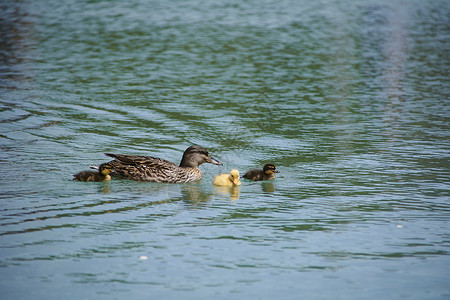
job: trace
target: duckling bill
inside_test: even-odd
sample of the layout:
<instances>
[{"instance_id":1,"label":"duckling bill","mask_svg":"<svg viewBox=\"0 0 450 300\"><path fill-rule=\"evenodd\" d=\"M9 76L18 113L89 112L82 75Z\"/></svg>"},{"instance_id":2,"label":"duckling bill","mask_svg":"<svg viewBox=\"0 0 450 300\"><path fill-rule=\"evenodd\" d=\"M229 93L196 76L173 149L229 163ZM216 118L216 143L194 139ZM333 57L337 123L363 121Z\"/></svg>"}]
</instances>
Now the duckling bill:
<instances>
[{"instance_id":1,"label":"duckling bill","mask_svg":"<svg viewBox=\"0 0 450 300\"><path fill-rule=\"evenodd\" d=\"M210 156L207 150L203 147L194 145L187 148L184 153L179 166L169 161L163 159L147 156L120 154L104 153L115 160L108 162L113 168L118 176L122 178L140 181L168 183L184 183L202 179L202 173L198 166L204 163L210 163L216 165L223 165L219 161Z\"/></svg>"},{"instance_id":2,"label":"duckling bill","mask_svg":"<svg viewBox=\"0 0 450 300\"><path fill-rule=\"evenodd\" d=\"M262 170L260 169L254 169L249 171L243 175L243 178L249 179L253 181L261 181L274 179L275 177L274 173L279 173L278 169L277 171L274 165L269 163L270 164L265 164Z\"/></svg>"},{"instance_id":3,"label":"duckling bill","mask_svg":"<svg viewBox=\"0 0 450 300\"><path fill-rule=\"evenodd\" d=\"M216 176L213 180L213 184L219 186L236 186L241 185L241 181L239 179L239 171L236 169L232 169L229 174L220 174Z\"/></svg>"},{"instance_id":4,"label":"duckling bill","mask_svg":"<svg viewBox=\"0 0 450 300\"><path fill-rule=\"evenodd\" d=\"M87 181L94 182L103 182L111 180L111 178L110 173L113 171L111 166L109 164L105 163L103 164L102 164L98 167L98 171L82 171L72 176L74 176L73 180L82 181L89 182Z\"/></svg>"}]
</instances>

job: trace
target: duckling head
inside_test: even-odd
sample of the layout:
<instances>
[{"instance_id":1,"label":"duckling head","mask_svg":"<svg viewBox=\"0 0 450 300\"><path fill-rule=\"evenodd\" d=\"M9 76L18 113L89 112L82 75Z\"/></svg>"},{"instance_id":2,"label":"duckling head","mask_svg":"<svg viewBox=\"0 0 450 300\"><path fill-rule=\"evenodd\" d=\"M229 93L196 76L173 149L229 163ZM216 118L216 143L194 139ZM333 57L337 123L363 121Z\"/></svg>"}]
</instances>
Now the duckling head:
<instances>
[{"instance_id":1,"label":"duckling head","mask_svg":"<svg viewBox=\"0 0 450 300\"><path fill-rule=\"evenodd\" d=\"M275 165L269 163L264 165L263 170L265 174L270 175L274 173L280 173L278 172L280 171L276 170Z\"/></svg>"},{"instance_id":2,"label":"duckling head","mask_svg":"<svg viewBox=\"0 0 450 300\"><path fill-rule=\"evenodd\" d=\"M200 146L195 145L187 148L184 153L182 159L180 163L180 167L188 167L195 168L204 163L211 163L217 165L223 165L219 161L210 156L207 150L204 148Z\"/></svg>"},{"instance_id":3,"label":"duckling head","mask_svg":"<svg viewBox=\"0 0 450 300\"><path fill-rule=\"evenodd\" d=\"M105 176L108 175L113 172L113 170L111 166L107 163L105 163L101 164L98 168L99 172L100 173Z\"/></svg>"},{"instance_id":4,"label":"duckling head","mask_svg":"<svg viewBox=\"0 0 450 300\"><path fill-rule=\"evenodd\" d=\"M232 169L230 172L229 180L234 184L232 185L240 185L241 183L241 181L239 179L239 171L236 169Z\"/></svg>"}]
</instances>

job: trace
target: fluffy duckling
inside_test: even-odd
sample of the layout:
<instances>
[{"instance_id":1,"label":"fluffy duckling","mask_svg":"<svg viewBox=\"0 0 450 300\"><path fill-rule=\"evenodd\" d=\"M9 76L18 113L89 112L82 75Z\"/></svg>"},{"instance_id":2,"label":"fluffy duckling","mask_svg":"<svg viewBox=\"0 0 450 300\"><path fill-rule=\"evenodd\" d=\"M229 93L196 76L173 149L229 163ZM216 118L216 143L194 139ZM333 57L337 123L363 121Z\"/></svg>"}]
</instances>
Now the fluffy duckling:
<instances>
[{"instance_id":1,"label":"fluffy duckling","mask_svg":"<svg viewBox=\"0 0 450 300\"><path fill-rule=\"evenodd\" d=\"M216 165L223 165L212 157L204 147L194 145L187 148L184 153L179 166L169 161L162 159L149 156L118 154L104 153L115 159L109 162L115 172L113 173L121 178L142 181L172 183L184 183L202 179L202 173L198 166L204 163L210 163Z\"/></svg>"},{"instance_id":2,"label":"fluffy duckling","mask_svg":"<svg viewBox=\"0 0 450 300\"><path fill-rule=\"evenodd\" d=\"M275 167L273 164L267 163L269 164L265 164L262 170L258 169L251 170L247 172L247 173L243 175L243 178L249 179L255 181L262 181L274 179L275 177L274 173L279 173L279 172Z\"/></svg>"},{"instance_id":3,"label":"fluffy duckling","mask_svg":"<svg viewBox=\"0 0 450 300\"><path fill-rule=\"evenodd\" d=\"M113 171L111 166L107 163L103 163L105 164L102 164L98 167L98 171L84 171L80 172L75 175L72 176L74 176L73 180L82 181L89 182L87 181L96 182L103 182L111 180L111 176L109 174Z\"/></svg>"},{"instance_id":4,"label":"fluffy duckling","mask_svg":"<svg viewBox=\"0 0 450 300\"><path fill-rule=\"evenodd\" d=\"M213 184L219 186L236 186L241 185L241 181L239 179L239 171L236 169L232 169L229 174L225 174L225 173L215 176L214 181L213 179Z\"/></svg>"}]
</instances>

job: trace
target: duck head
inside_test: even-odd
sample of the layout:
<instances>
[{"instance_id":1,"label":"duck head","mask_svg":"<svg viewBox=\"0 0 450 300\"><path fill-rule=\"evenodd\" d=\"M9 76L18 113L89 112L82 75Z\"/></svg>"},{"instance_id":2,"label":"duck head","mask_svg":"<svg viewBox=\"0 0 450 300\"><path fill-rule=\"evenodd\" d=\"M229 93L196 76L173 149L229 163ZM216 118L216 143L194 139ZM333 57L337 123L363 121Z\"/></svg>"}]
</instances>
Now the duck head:
<instances>
[{"instance_id":1,"label":"duck head","mask_svg":"<svg viewBox=\"0 0 450 300\"><path fill-rule=\"evenodd\" d=\"M204 163L211 163L217 165L223 165L219 161L211 157L206 149L200 146L198 146L194 145L187 148L184 153L181 161L179 166L182 167L188 167L195 168Z\"/></svg>"},{"instance_id":2,"label":"duck head","mask_svg":"<svg viewBox=\"0 0 450 300\"><path fill-rule=\"evenodd\" d=\"M230 172L229 180L234 184L232 185L240 185L241 183L241 181L239 179L239 171L236 169L232 169Z\"/></svg>"},{"instance_id":3,"label":"duck head","mask_svg":"<svg viewBox=\"0 0 450 300\"><path fill-rule=\"evenodd\" d=\"M100 173L105 176L108 175L113 172L113 170L111 166L107 163L105 163L101 164L98 168L99 172Z\"/></svg>"},{"instance_id":4,"label":"duck head","mask_svg":"<svg viewBox=\"0 0 450 300\"><path fill-rule=\"evenodd\" d=\"M263 168L264 173L268 175L270 175L274 173L279 173L278 169L277 171L274 165L269 163L270 164L265 164Z\"/></svg>"}]
</instances>

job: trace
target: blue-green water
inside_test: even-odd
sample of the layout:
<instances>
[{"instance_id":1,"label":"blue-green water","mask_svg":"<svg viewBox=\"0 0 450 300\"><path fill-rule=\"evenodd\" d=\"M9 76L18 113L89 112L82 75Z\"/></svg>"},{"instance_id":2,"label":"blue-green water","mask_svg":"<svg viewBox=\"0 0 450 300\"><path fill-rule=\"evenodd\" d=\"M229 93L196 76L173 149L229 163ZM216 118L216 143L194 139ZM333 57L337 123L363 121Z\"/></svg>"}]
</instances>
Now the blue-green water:
<instances>
[{"instance_id":1,"label":"blue-green water","mask_svg":"<svg viewBox=\"0 0 450 300\"><path fill-rule=\"evenodd\" d=\"M335 0L227 1L96 1L1 1L0 8L0 299L446 299L450 299L450 118L449 97L450 3L446 1L339 1ZM185 148L193 144L203 145L225 166L201 165L204 176L201 182L177 185L114 180L107 183L72 182L71 175L108 159L103 152L152 155L178 163ZM237 167L241 172L273 162L281 172L273 182L248 182L234 190L213 188L211 179L217 174Z\"/></svg>"}]
</instances>

